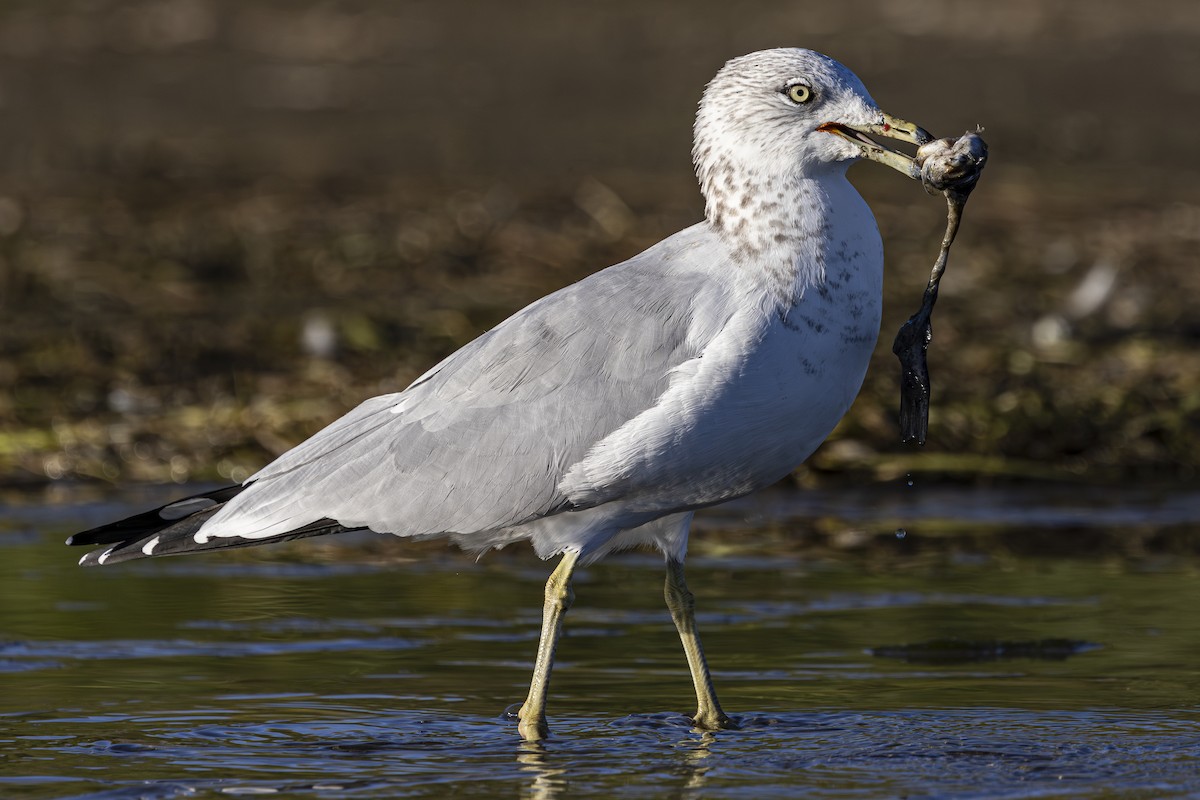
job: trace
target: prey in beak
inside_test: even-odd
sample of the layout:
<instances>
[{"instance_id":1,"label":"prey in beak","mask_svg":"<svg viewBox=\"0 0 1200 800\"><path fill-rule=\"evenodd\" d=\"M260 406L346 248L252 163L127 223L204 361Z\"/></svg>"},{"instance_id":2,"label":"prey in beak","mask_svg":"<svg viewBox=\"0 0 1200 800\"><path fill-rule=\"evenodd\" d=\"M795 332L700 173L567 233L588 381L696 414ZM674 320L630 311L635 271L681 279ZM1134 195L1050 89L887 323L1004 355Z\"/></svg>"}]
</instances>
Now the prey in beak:
<instances>
[{"instance_id":1,"label":"prey in beak","mask_svg":"<svg viewBox=\"0 0 1200 800\"><path fill-rule=\"evenodd\" d=\"M854 127L838 122L824 122L816 130L840 136L856 145L864 157L895 169L915 180L921 180L921 169L910 156L887 147L871 138L868 134L902 141L921 146L934 140L928 132L916 125L884 113L880 122L870 125Z\"/></svg>"}]
</instances>

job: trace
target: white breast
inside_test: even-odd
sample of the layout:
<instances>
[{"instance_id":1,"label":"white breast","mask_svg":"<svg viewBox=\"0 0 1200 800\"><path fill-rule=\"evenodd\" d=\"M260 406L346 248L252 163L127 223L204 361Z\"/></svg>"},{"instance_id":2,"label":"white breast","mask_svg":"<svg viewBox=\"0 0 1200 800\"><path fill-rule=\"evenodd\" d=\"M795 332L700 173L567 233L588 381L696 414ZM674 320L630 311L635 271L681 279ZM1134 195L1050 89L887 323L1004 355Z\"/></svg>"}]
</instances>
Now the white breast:
<instances>
[{"instance_id":1,"label":"white breast","mask_svg":"<svg viewBox=\"0 0 1200 800\"><path fill-rule=\"evenodd\" d=\"M731 290L743 295L739 309L699 357L685 366L659 403L610 435L568 472L559 488L576 503L587 505L620 499L626 509L666 511L715 503L754 491L776 481L800 464L828 435L848 409L860 387L879 331L882 281L882 248L870 211L846 183L852 196L839 210L845 225L821 226L822 236L803 237L803 247L787 255L795 261L788 278L794 287L781 302L780 269L771 262L758 272L726 278Z\"/></svg>"}]
</instances>

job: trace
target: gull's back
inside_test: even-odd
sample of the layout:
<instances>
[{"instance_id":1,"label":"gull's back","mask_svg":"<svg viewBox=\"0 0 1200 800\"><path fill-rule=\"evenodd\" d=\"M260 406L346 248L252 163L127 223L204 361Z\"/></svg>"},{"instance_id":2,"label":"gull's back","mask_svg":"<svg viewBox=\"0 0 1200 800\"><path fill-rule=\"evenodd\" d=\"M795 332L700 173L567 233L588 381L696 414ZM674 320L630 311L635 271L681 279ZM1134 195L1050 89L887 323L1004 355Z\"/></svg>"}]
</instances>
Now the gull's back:
<instances>
[{"instance_id":1,"label":"gull's back","mask_svg":"<svg viewBox=\"0 0 1200 800\"><path fill-rule=\"evenodd\" d=\"M201 530L200 537L271 537L321 519L407 536L494 531L575 507L559 486L564 476L596 443L656 404L679 370L702 353L736 309L726 249L707 226L699 224L678 233L637 256L539 300L445 359L403 392L373 398L266 467Z\"/></svg>"}]
</instances>

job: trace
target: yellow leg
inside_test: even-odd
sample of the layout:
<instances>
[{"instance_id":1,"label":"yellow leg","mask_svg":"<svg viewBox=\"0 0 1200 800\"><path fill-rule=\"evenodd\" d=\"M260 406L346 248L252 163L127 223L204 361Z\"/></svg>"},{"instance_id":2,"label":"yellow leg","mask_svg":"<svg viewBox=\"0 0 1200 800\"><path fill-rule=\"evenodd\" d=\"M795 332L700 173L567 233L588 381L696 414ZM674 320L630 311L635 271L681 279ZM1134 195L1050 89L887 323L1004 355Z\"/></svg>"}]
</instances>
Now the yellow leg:
<instances>
[{"instance_id":1,"label":"yellow leg","mask_svg":"<svg viewBox=\"0 0 1200 800\"><path fill-rule=\"evenodd\" d=\"M548 733L545 711L546 695L555 652L562 628L562 617L572 604L574 597L571 580L579 554L567 550L546 583L541 634L529 693L518 713L518 729L523 738L529 741L536 741L546 737Z\"/></svg>"},{"instance_id":2,"label":"yellow leg","mask_svg":"<svg viewBox=\"0 0 1200 800\"><path fill-rule=\"evenodd\" d=\"M665 598L680 636L690 669L697 697L698 709L693 722L697 728L712 730L728 727L732 724L721 708L716 695L709 670L696 629L694 610L694 599L685 582L682 562L668 558L665 588Z\"/></svg>"}]
</instances>

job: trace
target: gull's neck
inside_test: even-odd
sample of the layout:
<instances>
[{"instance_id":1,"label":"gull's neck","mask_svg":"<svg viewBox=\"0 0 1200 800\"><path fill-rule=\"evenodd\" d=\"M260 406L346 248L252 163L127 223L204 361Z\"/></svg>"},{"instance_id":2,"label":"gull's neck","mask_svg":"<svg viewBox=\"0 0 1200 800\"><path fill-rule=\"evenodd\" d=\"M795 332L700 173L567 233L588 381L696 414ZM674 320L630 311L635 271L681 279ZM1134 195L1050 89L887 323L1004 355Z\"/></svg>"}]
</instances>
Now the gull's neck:
<instances>
[{"instance_id":1,"label":"gull's neck","mask_svg":"<svg viewBox=\"0 0 1200 800\"><path fill-rule=\"evenodd\" d=\"M807 287L824 284L831 217L840 195L846 190L853 191L845 177L845 165L834 165L815 174L761 170L722 160L700 171L701 189L705 197L707 222L728 244L736 265L743 270L784 310L794 305Z\"/></svg>"}]
</instances>

